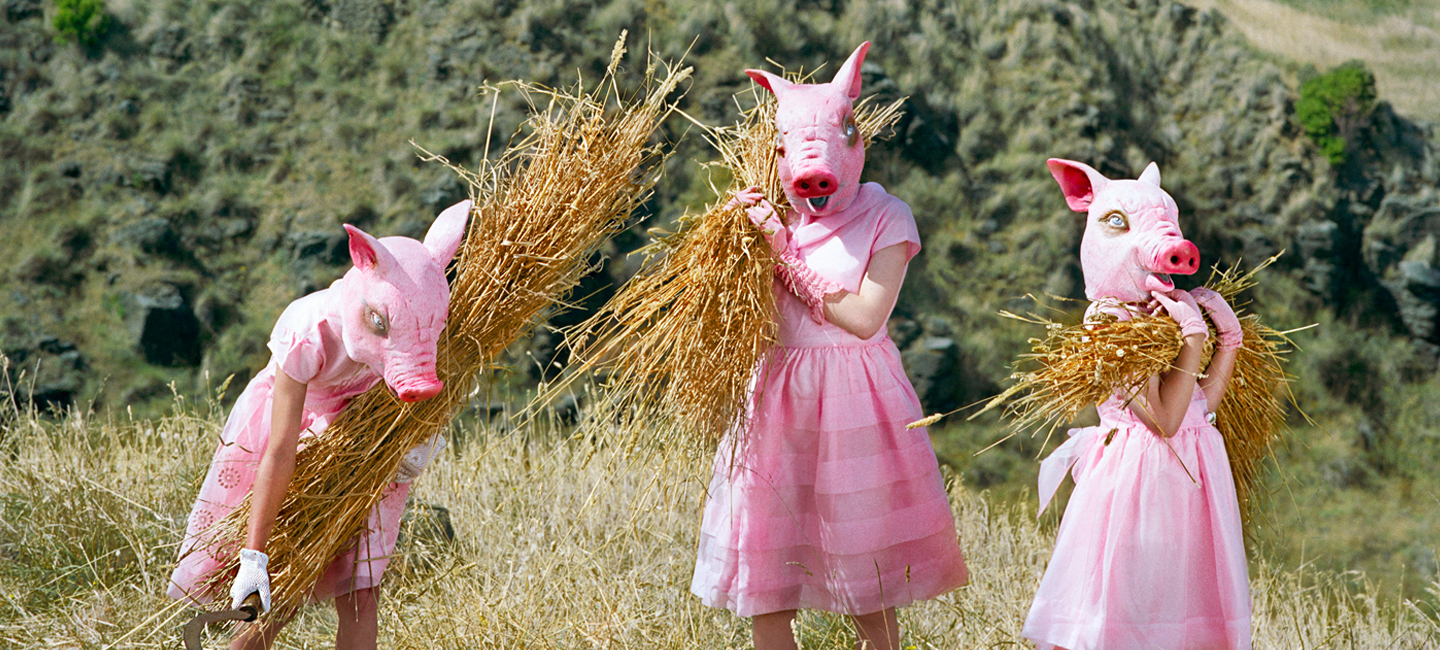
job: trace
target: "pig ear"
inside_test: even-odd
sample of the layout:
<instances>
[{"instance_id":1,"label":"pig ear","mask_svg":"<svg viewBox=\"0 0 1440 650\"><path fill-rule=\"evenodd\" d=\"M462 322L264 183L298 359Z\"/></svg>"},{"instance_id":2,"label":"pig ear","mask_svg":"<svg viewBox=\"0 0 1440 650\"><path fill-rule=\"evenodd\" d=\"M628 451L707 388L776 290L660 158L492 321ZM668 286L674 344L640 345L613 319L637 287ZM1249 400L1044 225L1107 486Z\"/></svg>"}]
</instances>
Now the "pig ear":
<instances>
[{"instance_id":1,"label":"pig ear","mask_svg":"<svg viewBox=\"0 0 1440 650\"><path fill-rule=\"evenodd\" d=\"M1151 162L1145 169L1140 176L1138 180L1146 182L1158 187L1160 186L1161 178L1158 166L1155 162Z\"/></svg>"},{"instance_id":2,"label":"pig ear","mask_svg":"<svg viewBox=\"0 0 1440 650\"><path fill-rule=\"evenodd\" d=\"M343 224L349 235L349 247L352 260L356 268L367 272L378 267L383 270L394 265L394 259L390 252L374 237L355 227L348 224Z\"/></svg>"},{"instance_id":3,"label":"pig ear","mask_svg":"<svg viewBox=\"0 0 1440 650\"><path fill-rule=\"evenodd\" d=\"M846 92L849 98L853 100L860 96L862 84L861 71L862 63L870 45L868 41L861 44L850 56L837 72L831 83Z\"/></svg>"},{"instance_id":4,"label":"pig ear","mask_svg":"<svg viewBox=\"0 0 1440 650\"><path fill-rule=\"evenodd\" d=\"M1047 165L1064 193L1067 203L1072 210L1082 212L1087 211L1094 198L1110 181L1093 168L1083 163L1060 159L1048 159Z\"/></svg>"},{"instance_id":5,"label":"pig ear","mask_svg":"<svg viewBox=\"0 0 1440 650\"><path fill-rule=\"evenodd\" d=\"M462 241L472 208L472 201L464 200L446 209L438 216L428 231L423 242L434 260L442 266L446 265L454 256Z\"/></svg>"},{"instance_id":6,"label":"pig ear","mask_svg":"<svg viewBox=\"0 0 1440 650\"><path fill-rule=\"evenodd\" d=\"M796 85L777 75L761 70L748 69L744 72L749 76L758 84L770 91L778 97Z\"/></svg>"}]
</instances>

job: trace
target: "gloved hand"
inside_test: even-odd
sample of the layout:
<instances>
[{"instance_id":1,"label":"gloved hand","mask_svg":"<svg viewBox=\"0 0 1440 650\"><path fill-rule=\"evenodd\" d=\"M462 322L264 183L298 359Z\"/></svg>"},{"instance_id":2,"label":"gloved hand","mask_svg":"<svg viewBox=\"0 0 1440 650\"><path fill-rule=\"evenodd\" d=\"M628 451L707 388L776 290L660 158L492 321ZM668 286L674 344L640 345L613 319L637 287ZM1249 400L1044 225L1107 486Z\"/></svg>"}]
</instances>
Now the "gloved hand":
<instances>
[{"instance_id":1,"label":"gloved hand","mask_svg":"<svg viewBox=\"0 0 1440 650\"><path fill-rule=\"evenodd\" d=\"M253 593L259 593L262 603L262 612L268 612L271 605L270 583L267 569L268 557L264 552L247 548L240 550L240 567L231 587L232 609L239 609L246 597Z\"/></svg>"},{"instance_id":2,"label":"gloved hand","mask_svg":"<svg viewBox=\"0 0 1440 650\"><path fill-rule=\"evenodd\" d=\"M783 254L788 250L789 244L788 232L779 218L773 205L765 199L762 192L756 187L750 187L737 193L727 205L729 207L745 206L747 217L760 229L776 254Z\"/></svg>"},{"instance_id":3,"label":"gloved hand","mask_svg":"<svg viewBox=\"0 0 1440 650\"><path fill-rule=\"evenodd\" d=\"M761 230L780 260L776 267L777 276L786 287L810 307L812 319L817 323L827 322L824 315L824 295L844 291L840 285L821 276L806 265L792 245L786 228L779 218L773 205L767 201L757 187L750 187L737 193L727 205L731 207L745 206L747 215Z\"/></svg>"},{"instance_id":4,"label":"gloved hand","mask_svg":"<svg viewBox=\"0 0 1440 650\"><path fill-rule=\"evenodd\" d=\"M1197 304L1207 312L1216 327L1219 344L1223 349L1238 349L1243 341L1243 331L1235 313L1222 296L1211 289L1200 287L1190 291Z\"/></svg>"},{"instance_id":5,"label":"gloved hand","mask_svg":"<svg viewBox=\"0 0 1440 650\"><path fill-rule=\"evenodd\" d=\"M1202 341L1208 337L1208 330L1198 305L1190 293L1176 288L1168 292L1152 291L1152 296L1164 307L1166 311L1180 326L1182 335L1186 337L1197 334L1201 335Z\"/></svg>"},{"instance_id":6,"label":"gloved hand","mask_svg":"<svg viewBox=\"0 0 1440 650\"><path fill-rule=\"evenodd\" d=\"M407 452L397 471L393 481L399 483L410 483L419 476L431 460L439 454L448 443L441 434L437 433L426 442L416 446Z\"/></svg>"}]
</instances>

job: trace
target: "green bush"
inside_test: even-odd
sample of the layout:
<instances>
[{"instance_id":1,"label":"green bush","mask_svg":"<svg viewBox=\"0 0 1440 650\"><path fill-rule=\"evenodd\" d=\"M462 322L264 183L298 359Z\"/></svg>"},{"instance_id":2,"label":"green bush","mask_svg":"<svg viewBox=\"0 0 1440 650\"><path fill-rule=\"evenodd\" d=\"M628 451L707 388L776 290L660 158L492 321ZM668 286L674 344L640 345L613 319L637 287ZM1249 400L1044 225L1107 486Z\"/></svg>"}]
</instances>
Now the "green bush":
<instances>
[{"instance_id":1,"label":"green bush","mask_svg":"<svg viewBox=\"0 0 1440 650\"><path fill-rule=\"evenodd\" d=\"M56 0L56 13L52 23L58 33L57 40L74 42L78 41L87 45L94 44L108 27L109 17L105 12L104 0Z\"/></svg>"},{"instance_id":2,"label":"green bush","mask_svg":"<svg viewBox=\"0 0 1440 650\"><path fill-rule=\"evenodd\" d=\"M1297 118L1307 133L1328 157L1332 164L1342 164L1347 157L1347 148L1358 132L1368 121L1375 105L1376 95L1374 75L1360 61L1350 61L1302 83L1296 107Z\"/></svg>"}]
</instances>

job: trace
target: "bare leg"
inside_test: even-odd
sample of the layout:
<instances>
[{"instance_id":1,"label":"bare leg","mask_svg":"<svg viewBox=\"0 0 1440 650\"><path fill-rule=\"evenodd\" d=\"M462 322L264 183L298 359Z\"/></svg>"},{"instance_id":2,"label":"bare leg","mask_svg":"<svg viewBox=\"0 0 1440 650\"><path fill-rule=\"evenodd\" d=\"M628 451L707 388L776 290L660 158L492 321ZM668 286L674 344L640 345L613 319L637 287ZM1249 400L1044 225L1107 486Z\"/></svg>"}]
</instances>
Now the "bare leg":
<instances>
[{"instance_id":1,"label":"bare leg","mask_svg":"<svg viewBox=\"0 0 1440 650\"><path fill-rule=\"evenodd\" d=\"M292 616L268 618L259 623L242 623L237 626L237 632L233 638L230 646L231 650L268 650L273 644L276 638L285 625L290 621Z\"/></svg>"},{"instance_id":2,"label":"bare leg","mask_svg":"<svg viewBox=\"0 0 1440 650\"><path fill-rule=\"evenodd\" d=\"M336 650L373 650L377 647L378 629L378 588L366 588L340 595L335 598L335 606L338 618L338 627L336 641Z\"/></svg>"},{"instance_id":3,"label":"bare leg","mask_svg":"<svg viewBox=\"0 0 1440 650\"><path fill-rule=\"evenodd\" d=\"M892 607L881 611L863 615L851 616L857 628L857 650L900 650L898 619L896 615L896 610Z\"/></svg>"},{"instance_id":4,"label":"bare leg","mask_svg":"<svg viewBox=\"0 0 1440 650\"><path fill-rule=\"evenodd\" d=\"M759 615L752 617L754 646L756 650L798 650L791 625L796 615L795 609Z\"/></svg>"}]
</instances>

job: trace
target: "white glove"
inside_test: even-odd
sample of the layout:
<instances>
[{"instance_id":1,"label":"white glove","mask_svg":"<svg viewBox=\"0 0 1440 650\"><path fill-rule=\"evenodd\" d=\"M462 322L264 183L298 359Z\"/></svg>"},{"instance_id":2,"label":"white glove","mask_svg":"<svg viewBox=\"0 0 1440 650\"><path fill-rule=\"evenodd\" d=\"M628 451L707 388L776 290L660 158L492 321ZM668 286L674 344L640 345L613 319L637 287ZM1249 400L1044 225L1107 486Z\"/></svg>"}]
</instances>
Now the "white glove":
<instances>
[{"instance_id":1,"label":"white glove","mask_svg":"<svg viewBox=\"0 0 1440 650\"><path fill-rule=\"evenodd\" d=\"M437 456L445 447L447 443L444 437L437 432L433 437L426 442L416 446L407 452L395 474L393 481L399 483L410 483L419 476L433 458Z\"/></svg>"},{"instance_id":2,"label":"white glove","mask_svg":"<svg viewBox=\"0 0 1440 650\"><path fill-rule=\"evenodd\" d=\"M268 612L271 605L270 583L267 569L268 557L264 552L250 549L240 549L240 567L231 587L232 609L239 609L246 597L253 593L259 593L262 604L262 612Z\"/></svg>"}]
</instances>

